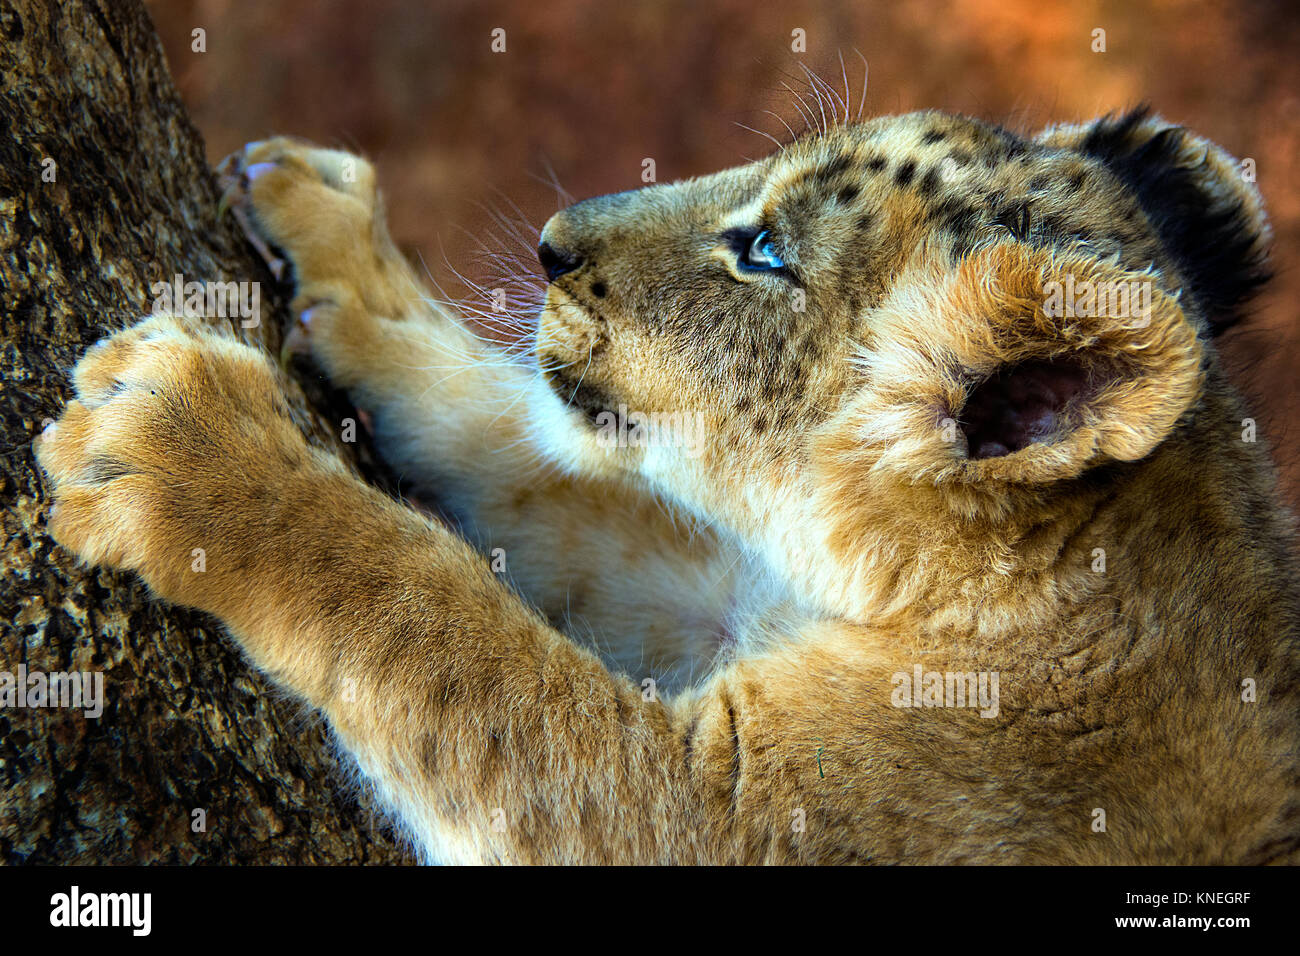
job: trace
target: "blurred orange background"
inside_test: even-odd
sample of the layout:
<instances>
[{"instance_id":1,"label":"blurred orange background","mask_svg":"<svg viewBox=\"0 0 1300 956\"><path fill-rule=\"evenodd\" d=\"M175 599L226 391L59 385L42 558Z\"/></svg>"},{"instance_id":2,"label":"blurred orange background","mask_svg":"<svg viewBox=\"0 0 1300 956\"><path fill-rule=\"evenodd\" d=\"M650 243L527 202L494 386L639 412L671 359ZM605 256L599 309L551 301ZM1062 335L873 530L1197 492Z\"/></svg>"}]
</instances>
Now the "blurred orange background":
<instances>
[{"instance_id":1,"label":"blurred orange background","mask_svg":"<svg viewBox=\"0 0 1300 956\"><path fill-rule=\"evenodd\" d=\"M1276 279L1246 326L1228 333L1222 349L1285 473L1286 493L1300 506L1300 430L1290 426L1300 412L1297 254L1300 250L1300 6L1280 0L1043 3L1035 0L953 0L759 3L754 0L687 0L622 4L608 0L447 0L286 0L256 4L231 0L155 0L147 4L162 37L171 68L214 162L249 140L284 132L364 153L376 163L389 206L391 231L402 247L418 252L451 294L463 294L444 263L472 278L487 275L472 241L496 230L486 207L517 207L537 227L558 207L551 176L576 197L638 187L644 158L654 158L660 182L705 173L767 153L773 145L737 123L789 139L773 111L798 130L802 124L786 85L806 92L803 65L842 89L842 56L855 111L860 97L863 55L870 65L866 115L935 107L995 120L1023 132L1149 102L1163 115L1256 162L1257 178L1274 223ZM492 33L504 29L506 52L492 52ZM796 28L806 35L806 52L791 50ZM1094 30L1105 30L1105 52L1094 52ZM205 52L195 51L194 31L202 29Z\"/></svg>"}]
</instances>

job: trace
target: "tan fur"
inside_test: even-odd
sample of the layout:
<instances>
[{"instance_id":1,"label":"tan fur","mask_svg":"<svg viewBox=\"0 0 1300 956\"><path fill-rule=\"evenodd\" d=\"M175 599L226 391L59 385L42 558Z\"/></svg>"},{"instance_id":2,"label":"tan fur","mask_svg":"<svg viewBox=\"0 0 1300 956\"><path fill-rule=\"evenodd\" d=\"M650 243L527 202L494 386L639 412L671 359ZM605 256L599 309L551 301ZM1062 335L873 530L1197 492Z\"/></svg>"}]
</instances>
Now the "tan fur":
<instances>
[{"instance_id":1,"label":"tan fur","mask_svg":"<svg viewBox=\"0 0 1300 956\"><path fill-rule=\"evenodd\" d=\"M377 443L393 468L443 503L463 537L370 489L294 429L269 360L202 321L155 316L100 343L76 367L77 397L37 450L52 483L52 534L87 561L136 570L159 597L212 612L272 678L321 710L428 859L450 862L893 862L1252 863L1294 860L1298 851L1297 597L1290 519L1278 505L1266 450L1241 438L1245 412L1218 368L1205 309L1187 292L1189 268L1136 191L1088 150L1089 126L1051 129L1034 144L971 120L926 113L827 131L735 171L583 203L555 216L542 237L582 263L550 284L536 339L538 370L505 359L428 299L387 236L372 169L360 159L282 139L252 145L225 168L235 202L295 267L297 313L316 364L372 415ZM974 458L968 414L980 387L1028 362L1061 363L1087 383L1045 437L1002 454ZM1152 311L1142 320L1046 315L1044 285L1064 276L1152 282ZM1251 256L1268 241L1262 207L1222 150L1181 132L1180 158L1209 205L1241 210ZM601 446L589 418L621 403L634 410L698 412L706 440L699 449ZM896 675L926 672L997 672L1001 691L996 717L965 707L895 707ZM788 275L745 270L727 236L760 225L780 237ZM1169 127L1147 118L1130 136L1138 147ZM506 573L490 568L492 548L504 549Z\"/></svg>"}]
</instances>

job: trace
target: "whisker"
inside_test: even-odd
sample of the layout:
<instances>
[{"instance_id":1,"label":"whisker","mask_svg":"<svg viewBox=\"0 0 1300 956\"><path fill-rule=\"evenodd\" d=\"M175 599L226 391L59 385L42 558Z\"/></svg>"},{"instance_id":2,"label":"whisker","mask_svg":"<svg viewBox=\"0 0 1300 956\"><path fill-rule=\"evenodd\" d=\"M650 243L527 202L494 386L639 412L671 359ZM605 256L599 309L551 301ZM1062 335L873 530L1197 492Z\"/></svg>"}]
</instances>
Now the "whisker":
<instances>
[{"instance_id":1,"label":"whisker","mask_svg":"<svg viewBox=\"0 0 1300 956\"><path fill-rule=\"evenodd\" d=\"M770 141L782 152L785 150L785 146L779 140L767 133L741 123L735 121L734 125L751 132L764 137Z\"/></svg>"},{"instance_id":2,"label":"whisker","mask_svg":"<svg viewBox=\"0 0 1300 956\"><path fill-rule=\"evenodd\" d=\"M795 90L787 82L782 82L782 86L790 93L795 100L795 106L805 123L805 131L810 132L814 130L816 126L811 113L807 111L807 106L803 99L802 95Z\"/></svg>"},{"instance_id":3,"label":"whisker","mask_svg":"<svg viewBox=\"0 0 1300 956\"><path fill-rule=\"evenodd\" d=\"M763 112L777 119L786 129L789 133L792 141L797 140L798 137L788 123L778 114L774 111L764 109Z\"/></svg>"},{"instance_id":4,"label":"whisker","mask_svg":"<svg viewBox=\"0 0 1300 956\"><path fill-rule=\"evenodd\" d=\"M849 105L850 93L846 68L842 50L838 50L838 57L841 67L841 71L844 84L844 97L843 101L845 109L844 122L847 125L850 121Z\"/></svg>"},{"instance_id":5,"label":"whisker","mask_svg":"<svg viewBox=\"0 0 1300 956\"><path fill-rule=\"evenodd\" d=\"M830 119L828 129L834 126L838 122L837 105L844 107L847 113L847 104L840 99L838 92L816 73L804 64L799 64L806 74L810 83L817 92L821 101L823 91L831 109Z\"/></svg>"},{"instance_id":6,"label":"whisker","mask_svg":"<svg viewBox=\"0 0 1300 956\"><path fill-rule=\"evenodd\" d=\"M861 52L855 48L855 51L861 60L864 68L862 90L862 92L857 114L855 121L860 121L862 112L866 102L868 86L869 65L866 57Z\"/></svg>"}]
</instances>

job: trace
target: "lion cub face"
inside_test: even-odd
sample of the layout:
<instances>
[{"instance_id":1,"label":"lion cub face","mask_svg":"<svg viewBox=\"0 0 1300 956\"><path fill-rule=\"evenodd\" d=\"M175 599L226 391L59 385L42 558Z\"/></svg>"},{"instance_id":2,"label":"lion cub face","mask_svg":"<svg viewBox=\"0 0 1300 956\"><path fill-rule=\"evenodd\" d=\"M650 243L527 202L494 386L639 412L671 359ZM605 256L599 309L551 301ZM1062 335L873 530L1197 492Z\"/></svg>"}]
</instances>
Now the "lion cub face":
<instances>
[{"instance_id":1,"label":"lion cub face","mask_svg":"<svg viewBox=\"0 0 1300 956\"><path fill-rule=\"evenodd\" d=\"M1193 402L1201 386L1202 334L1223 327L1258 281L1267 230L1253 188L1242 183L1225 153L1183 131L1137 111L1121 119L1046 131L1033 141L968 118L928 113L881 119L798 140L773 157L715 175L588 200L557 214L546 226L539 255L551 281L537 339L538 363L554 395L537 412L545 438L561 458L580 468L638 473L687 502L784 481L826 454L943 485L1054 481L1108 458L1130 460L1148 454Z\"/></svg>"}]
</instances>

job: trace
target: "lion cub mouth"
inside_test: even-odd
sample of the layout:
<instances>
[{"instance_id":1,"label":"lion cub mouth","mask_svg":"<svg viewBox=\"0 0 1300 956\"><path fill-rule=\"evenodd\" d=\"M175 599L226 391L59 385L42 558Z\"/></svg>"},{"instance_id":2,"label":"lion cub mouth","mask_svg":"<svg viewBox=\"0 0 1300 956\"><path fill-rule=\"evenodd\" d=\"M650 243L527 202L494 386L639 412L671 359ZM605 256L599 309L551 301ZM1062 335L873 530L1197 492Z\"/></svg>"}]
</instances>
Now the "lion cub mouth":
<instances>
[{"instance_id":1,"label":"lion cub mouth","mask_svg":"<svg viewBox=\"0 0 1300 956\"><path fill-rule=\"evenodd\" d=\"M603 412L617 415L620 402L598 386L585 381L581 372L575 372L574 367L555 367L563 364L559 357L550 355L539 355L539 364L542 375L551 389L566 406L576 408L594 428L598 423L598 418Z\"/></svg>"}]
</instances>

